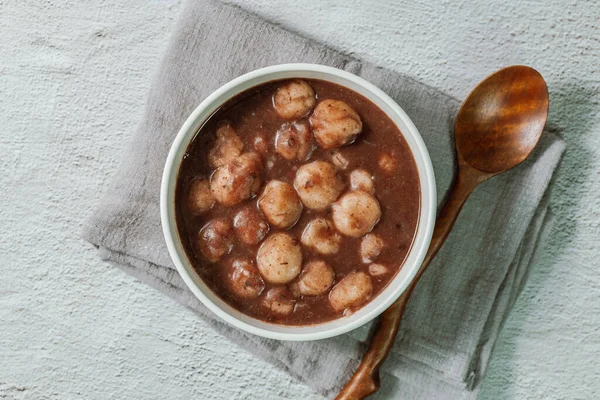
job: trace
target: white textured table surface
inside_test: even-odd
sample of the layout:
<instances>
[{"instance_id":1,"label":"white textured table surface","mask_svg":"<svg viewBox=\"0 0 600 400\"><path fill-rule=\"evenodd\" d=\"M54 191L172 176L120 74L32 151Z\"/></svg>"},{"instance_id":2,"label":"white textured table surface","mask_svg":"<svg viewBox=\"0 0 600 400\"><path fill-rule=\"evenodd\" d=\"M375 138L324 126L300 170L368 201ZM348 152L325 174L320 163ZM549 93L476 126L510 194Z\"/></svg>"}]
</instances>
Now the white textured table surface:
<instances>
[{"instance_id":1,"label":"white textured table surface","mask_svg":"<svg viewBox=\"0 0 600 400\"><path fill-rule=\"evenodd\" d=\"M94 249L78 238L81 222L89 214L114 171L124 147L142 114L145 94L181 5L180 0L66 1L0 0L0 398L31 399L297 398L318 399L306 387L217 336L186 309L99 260ZM336 4L319 0L253 1L239 3L248 9L320 41L411 75L461 98L485 75L503 66L518 63L535 66L547 79L551 94L550 124L560 129L569 146L552 191L552 209L556 216L556 228L543 255L533 265L529 280L501 334L481 397L487 399L595 399L600 391L600 106L600 7L591 3L561 0L512 2L426 1L374 5L374 1L349 0Z\"/></svg>"}]
</instances>

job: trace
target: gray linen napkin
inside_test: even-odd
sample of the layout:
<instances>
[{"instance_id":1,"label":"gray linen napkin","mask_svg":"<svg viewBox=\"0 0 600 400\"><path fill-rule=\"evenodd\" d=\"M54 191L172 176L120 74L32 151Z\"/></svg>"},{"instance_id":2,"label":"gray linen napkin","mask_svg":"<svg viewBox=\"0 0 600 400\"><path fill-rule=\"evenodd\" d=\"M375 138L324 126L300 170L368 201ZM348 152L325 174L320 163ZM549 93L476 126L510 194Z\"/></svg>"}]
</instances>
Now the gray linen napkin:
<instances>
[{"instance_id":1,"label":"gray linen napkin","mask_svg":"<svg viewBox=\"0 0 600 400\"><path fill-rule=\"evenodd\" d=\"M211 92L231 79L256 68L285 62L304 62L325 64L352 72L379 86L400 104L418 127L429 149L435 170L439 199L443 199L449 187L455 165L452 134L453 119L460 104L457 100L412 79L328 49L261 20L237 8L206 0L188 2L179 20L168 49L148 96L145 116L110 188L84 229L83 238L99 247L102 257L196 311L200 317L227 338L281 368L325 396L332 397L358 365L371 324L338 338L306 343L291 343L265 339L246 334L218 320L188 291L171 263L162 235L159 213L159 187L164 162L173 138L188 115ZM450 237L412 296L396 343L390 357L383 367L383 388L376 397L411 399L455 399L475 397L500 328L517 295L546 224L547 205L543 196L564 148L563 143L552 133L546 131L534 156L517 168L482 185L467 203Z\"/></svg>"}]
</instances>

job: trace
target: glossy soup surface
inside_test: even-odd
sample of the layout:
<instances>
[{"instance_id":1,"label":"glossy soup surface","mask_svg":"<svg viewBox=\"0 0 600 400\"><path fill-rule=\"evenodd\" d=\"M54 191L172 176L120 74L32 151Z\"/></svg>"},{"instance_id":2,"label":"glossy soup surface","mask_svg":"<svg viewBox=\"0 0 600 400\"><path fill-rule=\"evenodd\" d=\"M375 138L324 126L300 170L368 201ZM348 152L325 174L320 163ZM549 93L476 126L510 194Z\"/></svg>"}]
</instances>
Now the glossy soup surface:
<instances>
[{"instance_id":1,"label":"glossy soup surface","mask_svg":"<svg viewBox=\"0 0 600 400\"><path fill-rule=\"evenodd\" d=\"M358 93L336 84L319 80L302 80L314 90L313 98L298 98L308 103L309 113L300 117L279 113L273 96L298 80L271 82L254 88L229 101L207 121L190 144L179 171L175 205L178 231L188 258L201 278L220 298L243 313L264 321L290 325L306 325L324 322L350 314L367 303L380 293L399 271L411 247L417 226L420 203L420 191L417 168L411 152L399 129L383 111ZM316 161L325 161L336 173L335 203L319 209L297 197L298 184L295 180L298 168ZM346 114L324 109L322 115L318 115L319 104L328 100L342 101L357 113L363 128L354 140L342 145L315 140L315 126L352 128L357 121L344 119ZM217 187L217 168L237 168L229 165L243 159L242 155L251 153L252 159L249 178L231 181L233 185L249 185L251 194L229 202L214 194L213 190L221 191L226 186ZM339 231L355 227L339 218L354 218L354 210L340 216L333 211L336 207L359 207L364 196L374 199L380 209L380 215L369 233L350 236ZM274 180L290 184L275 186L295 189L278 201L278 190L270 208L283 206L288 214L269 214L277 223L271 223L259 205L267 184ZM298 158L283 157L276 149L283 149L277 138L287 129L292 129L291 139L283 144L294 152L298 143L292 125L309 131L308 154L299 153ZM225 126L227 135L235 135L233 144L227 142L221 153L215 153L217 128ZM316 218L326 221L325 237L306 234L307 224ZM280 270L269 269L257 261L257 252L266 241L272 242L262 250L265 260L278 260ZM352 181L351 174L356 170L362 170L355 176L371 178L373 189ZM287 247L279 251L276 246L282 241L269 238L279 233L285 236L283 245L294 249L288 258ZM282 219L296 219L297 204L302 208L293 226L278 227ZM230 149L236 155L226 162L213 160L219 155L228 160ZM307 187L320 182L309 180L301 183ZM348 193L359 193L357 198L350 196L341 204ZM242 225L249 218L254 224ZM335 289L349 275L344 284Z\"/></svg>"}]
</instances>

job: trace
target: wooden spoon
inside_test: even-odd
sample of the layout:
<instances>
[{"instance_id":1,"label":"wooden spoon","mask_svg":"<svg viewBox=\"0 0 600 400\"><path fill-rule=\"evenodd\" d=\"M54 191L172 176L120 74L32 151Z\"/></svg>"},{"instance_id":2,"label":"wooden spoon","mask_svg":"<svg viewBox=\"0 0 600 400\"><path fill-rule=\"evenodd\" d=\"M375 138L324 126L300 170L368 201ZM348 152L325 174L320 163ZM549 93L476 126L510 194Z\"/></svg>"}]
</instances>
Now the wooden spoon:
<instances>
[{"instance_id":1,"label":"wooden spoon","mask_svg":"<svg viewBox=\"0 0 600 400\"><path fill-rule=\"evenodd\" d=\"M526 159L538 142L547 119L549 99L546 83L538 71L526 66L510 66L490 75L473 90L462 104L455 123L455 136L458 164L458 172L449 193L445 204L438 215L431 243L424 260L413 281L404 293L383 313L370 345L358 369L336 398L338 400L362 399L378 390L380 386L379 368L387 356L394 342L408 300L417 283L449 234L463 205L476 186L491 177L514 167Z\"/></svg>"}]
</instances>

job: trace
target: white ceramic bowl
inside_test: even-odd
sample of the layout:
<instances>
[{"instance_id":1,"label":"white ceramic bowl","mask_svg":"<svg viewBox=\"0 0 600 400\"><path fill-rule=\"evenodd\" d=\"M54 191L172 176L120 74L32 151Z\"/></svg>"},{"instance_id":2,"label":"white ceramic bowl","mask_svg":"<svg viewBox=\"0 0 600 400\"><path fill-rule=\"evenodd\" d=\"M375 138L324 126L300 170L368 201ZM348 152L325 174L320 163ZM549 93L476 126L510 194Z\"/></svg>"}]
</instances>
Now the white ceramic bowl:
<instances>
[{"instance_id":1,"label":"white ceramic bowl","mask_svg":"<svg viewBox=\"0 0 600 400\"><path fill-rule=\"evenodd\" d=\"M179 273L189 288L202 303L218 316L235 327L260 336L282 340L301 341L329 338L353 330L378 316L402 294L414 277L423 260L431 239L435 220L436 206L436 193L433 169L428 152L417 129L407 115L394 100L372 84L348 72L326 66L311 64L282 64L255 70L233 80L221 87L204 100L192 113L185 122L175 139L167 159L162 179L161 194L161 217L164 236L172 259ZM286 326L264 322L244 314L224 302L202 281L189 262L179 238L175 220L175 210L174 203L177 174L186 148L205 121L227 101L245 90L270 81L297 77L326 80L349 88L361 94L379 106L397 125L411 148L419 173L421 192L419 221L415 238L408 256L399 272L382 292L354 314L328 322L306 326Z\"/></svg>"}]
</instances>

